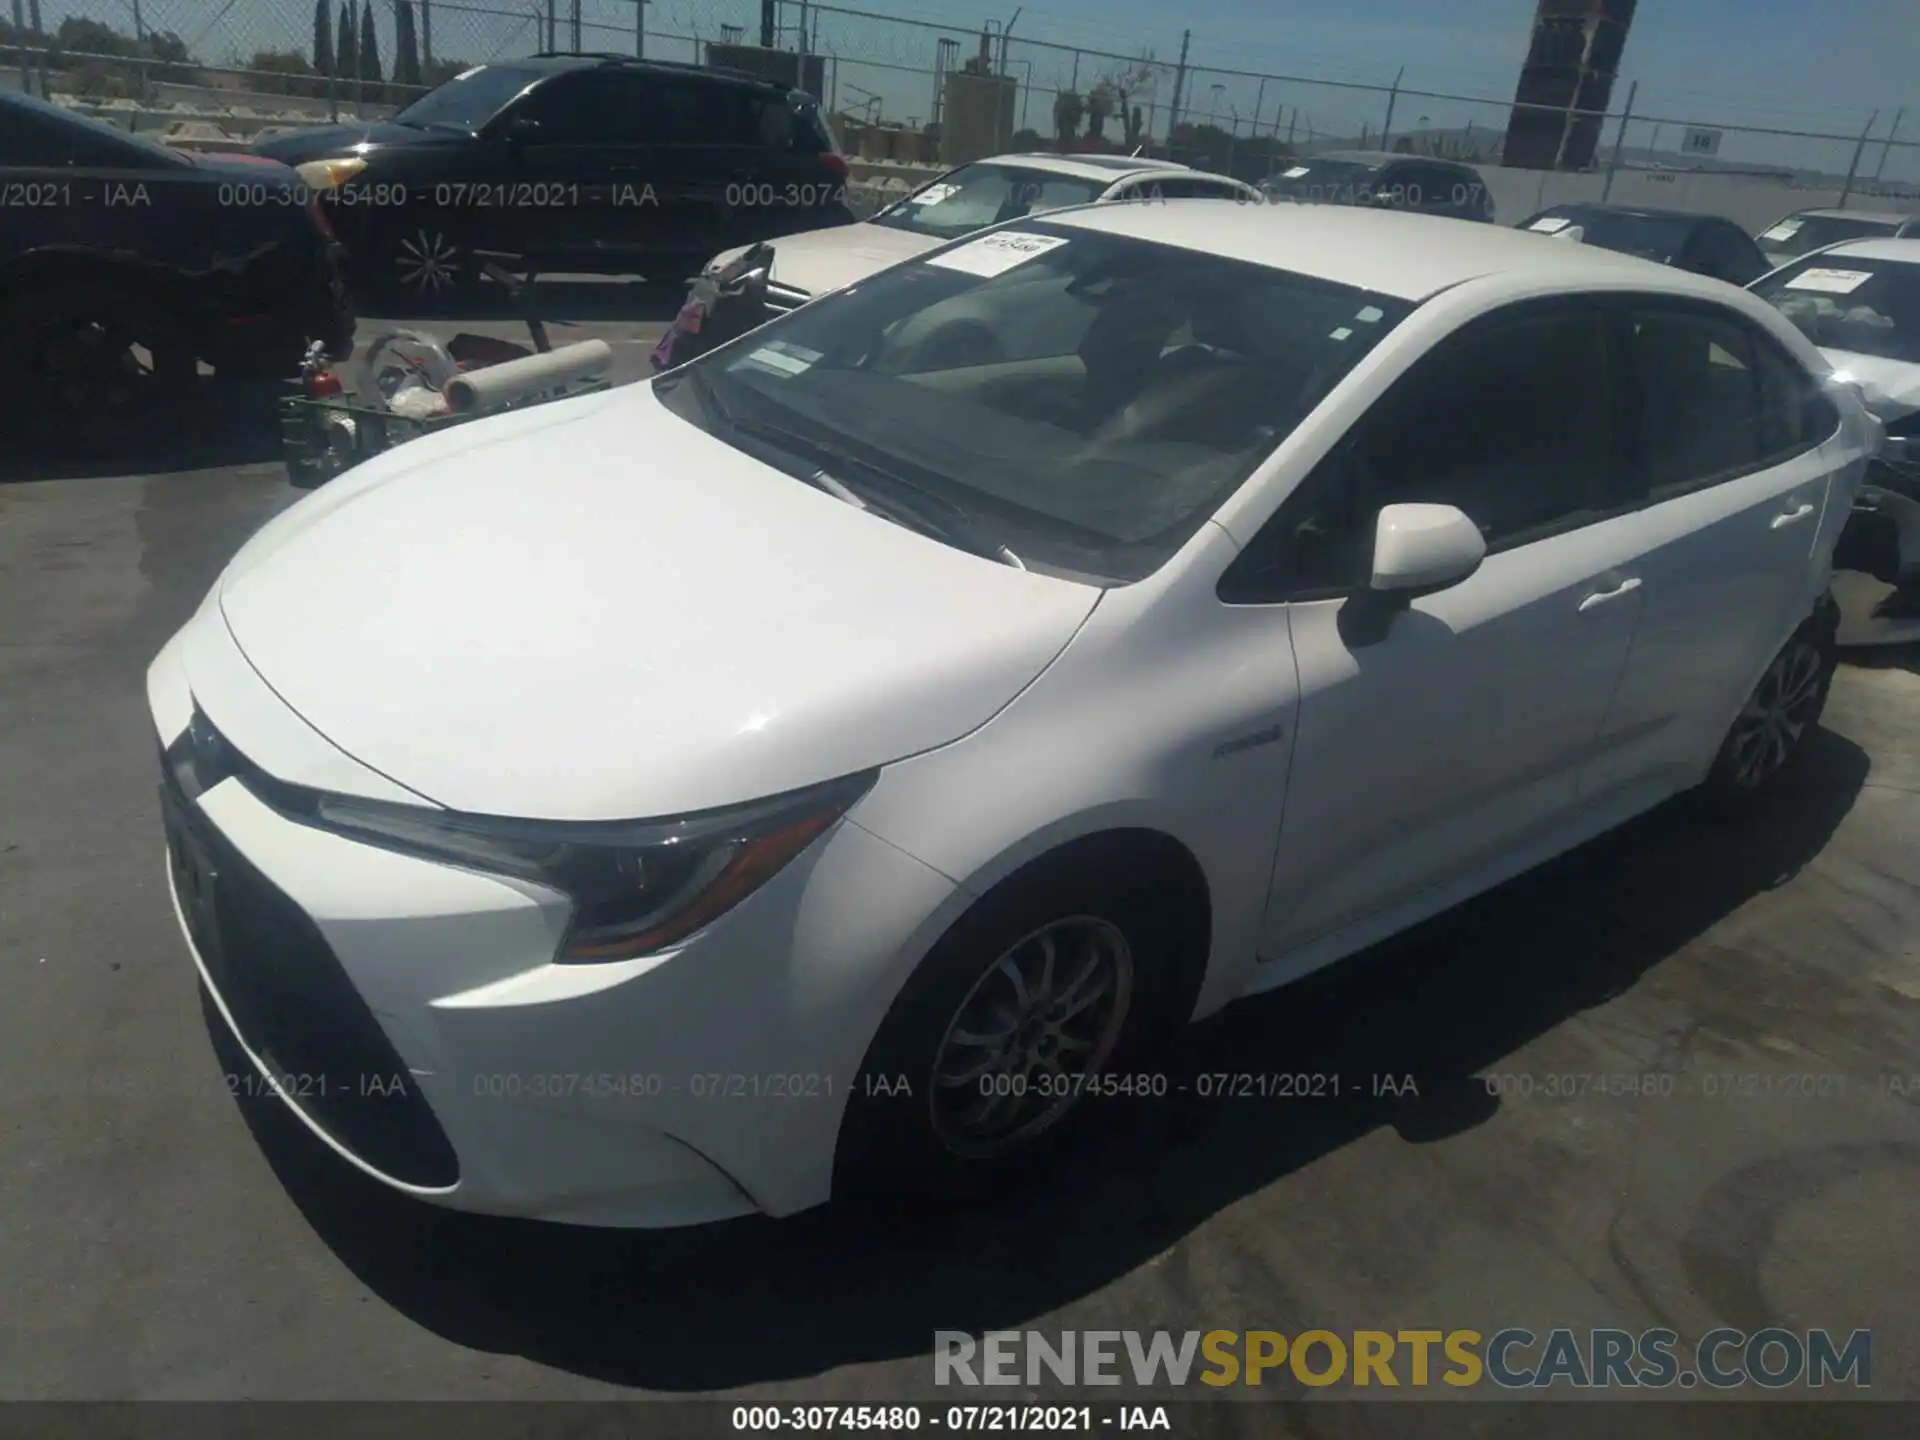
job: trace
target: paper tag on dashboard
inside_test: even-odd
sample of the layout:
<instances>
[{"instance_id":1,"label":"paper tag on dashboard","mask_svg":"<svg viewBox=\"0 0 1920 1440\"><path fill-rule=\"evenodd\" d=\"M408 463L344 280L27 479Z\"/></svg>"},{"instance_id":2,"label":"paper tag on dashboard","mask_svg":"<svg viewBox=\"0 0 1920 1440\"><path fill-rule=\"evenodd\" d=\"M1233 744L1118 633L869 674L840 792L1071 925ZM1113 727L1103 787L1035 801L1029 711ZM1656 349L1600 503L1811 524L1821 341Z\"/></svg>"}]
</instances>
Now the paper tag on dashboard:
<instances>
[{"instance_id":1,"label":"paper tag on dashboard","mask_svg":"<svg viewBox=\"0 0 1920 1440\"><path fill-rule=\"evenodd\" d=\"M955 193L961 187L951 184L937 183L910 197L909 203L916 206L925 206L939 203Z\"/></svg>"},{"instance_id":2,"label":"paper tag on dashboard","mask_svg":"<svg viewBox=\"0 0 1920 1440\"><path fill-rule=\"evenodd\" d=\"M1536 221L1528 227L1531 231L1549 234L1553 234L1565 229L1571 223L1570 219L1563 217L1548 217Z\"/></svg>"},{"instance_id":3,"label":"paper tag on dashboard","mask_svg":"<svg viewBox=\"0 0 1920 1440\"><path fill-rule=\"evenodd\" d=\"M1760 238L1764 240L1783 241L1791 239L1802 227L1803 222L1795 220L1781 223L1763 233Z\"/></svg>"},{"instance_id":4,"label":"paper tag on dashboard","mask_svg":"<svg viewBox=\"0 0 1920 1440\"><path fill-rule=\"evenodd\" d=\"M964 244L946 253L929 258L926 264L988 278L993 277L1068 243L1064 237L1055 237L1015 231L993 233Z\"/></svg>"},{"instance_id":5,"label":"paper tag on dashboard","mask_svg":"<svg viewBox=\"0 0 1920 1440\"><path fill-rule=\"evenodd\" d=\"M1852 270L1820 268L1811 268L1785 282L1784 289L1836 294L1850 294L1872 277L1871 272Z\"/></svg>"},{"instance_id":6,"label":"paper tag on dashboard","mask_svg":"<svg viewBox=\"0 0 1920 1440\"><path fill-rule=\"evenodd\" d=\"M806 371L822 357L820 352L782 341L777 341L753 350L738 363L765 369L784 376L797 375Z\"/></svg>"},{"instance_id":7,"label":"paper tag on dashboard","mask_svg":"<svg viewBox=\"0 0 1920 1440\"><path fill-rule=\"evenodd\" d=\"M1310 167L1304 166L1296 166L1284 172L1282 178L1291 179L1297 179L1310 174Z\"/></svg>"}]
</instances>

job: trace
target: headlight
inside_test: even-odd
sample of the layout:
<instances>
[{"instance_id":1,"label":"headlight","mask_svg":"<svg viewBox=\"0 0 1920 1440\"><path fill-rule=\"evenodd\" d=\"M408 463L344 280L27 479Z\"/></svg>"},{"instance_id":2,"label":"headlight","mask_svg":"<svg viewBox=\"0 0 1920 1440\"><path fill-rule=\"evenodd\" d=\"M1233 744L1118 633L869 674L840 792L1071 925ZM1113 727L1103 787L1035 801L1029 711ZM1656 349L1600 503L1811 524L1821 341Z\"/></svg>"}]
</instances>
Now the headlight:
<instances>
[{"instance_id":1,"label":"headlight","mask_svg":"<svg viewBox=\"0 0 1920 1440\"><path fill-rule=\"evenodd\" d=\"M343 157L305 162L294 167L302 182L315 191L325 191L337 188L367 167L367 160L351 157Z\"/></svg>"},{"instance_id":2,"label":"headlight","mask_svg":"<svg viewBox=\"0 0 1920 1440\"><path fill-rule=\"evenodd\" d=\"M311 822L379 846L484 872L513 876L560 891L574 901L574 916L558 957L561 961L588 962L627 959L659 951L708 925L772 878L872 787L876 771L749 804L662 821L597 823L526 821L464 815L331 795L314 795L306 808Z\"/></svg>"}]
</instances>

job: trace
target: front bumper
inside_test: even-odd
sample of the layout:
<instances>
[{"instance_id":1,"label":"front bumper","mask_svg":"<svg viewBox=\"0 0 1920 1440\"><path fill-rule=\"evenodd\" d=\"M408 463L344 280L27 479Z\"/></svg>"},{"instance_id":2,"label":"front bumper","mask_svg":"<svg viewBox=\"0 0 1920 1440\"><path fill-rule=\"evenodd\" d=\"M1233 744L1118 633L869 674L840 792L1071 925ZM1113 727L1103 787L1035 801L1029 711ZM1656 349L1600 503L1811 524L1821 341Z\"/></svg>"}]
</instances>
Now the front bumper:
<instances>
[{"instance_id":1,"label":"front bumper","mask_svg":"<svg viewBox=\"0 0 1920 1440\"><path fill-rule=\"evenodd\" d=\"M172 895L199 974L239 1044L292 1111L340 1156L391 1188L452 1208L594 1225L667 1226L801 1210L830 1198L834 1146L848 1093L888 1004L957 901L951 881L846 821L706 932L662 955L611 964L553 964L570 912L565 898L529 885L380 850L283 817L237 776L212 772L201 789L182 734L197 707L241 754L255 731L286 769L287 738L268 735L221 665L189 664L196 650L177 637L151 667L148 694L163 747ZM187 628L224 624L210 605Z\"/></svg>"}]
</instances>

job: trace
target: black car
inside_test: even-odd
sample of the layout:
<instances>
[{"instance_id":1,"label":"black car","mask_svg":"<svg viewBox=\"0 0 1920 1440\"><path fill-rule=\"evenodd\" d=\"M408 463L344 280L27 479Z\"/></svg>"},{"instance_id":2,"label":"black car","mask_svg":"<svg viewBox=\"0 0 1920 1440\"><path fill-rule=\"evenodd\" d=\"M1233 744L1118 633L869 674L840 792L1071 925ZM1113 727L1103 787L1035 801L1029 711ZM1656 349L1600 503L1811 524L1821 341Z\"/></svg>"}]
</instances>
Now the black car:
<instances>
[{"instance_id":1,"label":"black car","mask_svg":"<svg viewBox=\"0 0 1920 1440\"><path fill-rule=\"evenodd\" d=\"M0 426L0 438L27 438L27 433L81 435L182 395L206 363L219 378L291 377L311 339L343 358L351 350L354 321L340 269L339 247L320 208L305 202L298 176L284 166L245 156L189 156L19 92L0 89L0 360L0 411L17 417Z\"/></svg>"},{"instance_id":2,"label":"black car","mask_svg":"<svg viewBox=\"0 0 1920 1440\"><path fill-rule=\"evenodd\" d=\"M255 153L298 166L324 197L348 252L351 278L370 290L398 289L418 299L445 298L477 279L473 250L527 254L547 270L652 274L675 280L693 273L717 250L854 220L846 202L847 167L813 98L788 86L741 73L613 56L544 54L474 67L421 97L389 120L295 131L258 143Z\"/></svg>"},{"instance_id":3,"label":"black car","mask_svg":"<svg viewBox=\"0 0 1920 1440\"><path fill-rule=\"evenodd\" d=\"M1773 269L1754 240L1733 221L1716 216L1664 209L1576 203L1551 207L1528 219L1519 227L1544 234L1575 236L1583 243L1641 257L1744 287Z\"/></svg>"},{"instance_id":4,"label":"black car","mask_svg":"<svg viewBox=\"0 0 1920 1440\"><path fill-rule=\"evenodd\" d=\"M1470 164L1433 157L1374 151L1333 151L1300 160L1262 184L1263 191L1274 200L1398 209L1473 221L1492 222L1496 216L1495 204L1482 176Z\"/></svg>"}]
</instances>

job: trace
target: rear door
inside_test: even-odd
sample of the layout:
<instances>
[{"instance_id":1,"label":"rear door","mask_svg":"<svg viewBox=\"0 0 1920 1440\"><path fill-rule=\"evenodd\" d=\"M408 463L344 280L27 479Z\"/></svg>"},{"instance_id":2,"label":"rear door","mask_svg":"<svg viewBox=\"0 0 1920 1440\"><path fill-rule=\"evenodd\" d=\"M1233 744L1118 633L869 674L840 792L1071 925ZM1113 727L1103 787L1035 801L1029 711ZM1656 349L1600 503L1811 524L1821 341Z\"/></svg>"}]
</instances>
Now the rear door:
<instances>
[{"instance_id":1,"label":"rear door","mask_svg":"<svg viewBox=\"0 0 1920 1440\"><path fill-rule=\"evenodd\" d=\"M1642 591L1640 623L1619 691L1581 790L1593 796L1634 784L1690 781L1712 755L1755 679L1794 627L1811 611L1816 542L1830 543L1834 528L1823 523L1832 478L1858 461L1839 429L1839 414L1812 377L1769 335L1741 315L1710 303L1667 297L1625 299L1611 310L1628 395L1628 470L1646 548L1630 568Z\"/></svg>"}]
</instances>

